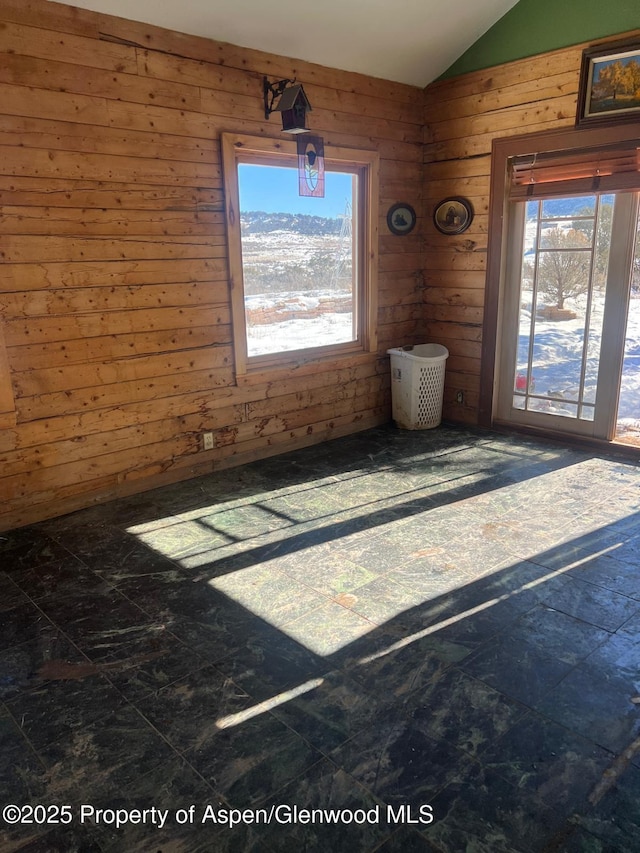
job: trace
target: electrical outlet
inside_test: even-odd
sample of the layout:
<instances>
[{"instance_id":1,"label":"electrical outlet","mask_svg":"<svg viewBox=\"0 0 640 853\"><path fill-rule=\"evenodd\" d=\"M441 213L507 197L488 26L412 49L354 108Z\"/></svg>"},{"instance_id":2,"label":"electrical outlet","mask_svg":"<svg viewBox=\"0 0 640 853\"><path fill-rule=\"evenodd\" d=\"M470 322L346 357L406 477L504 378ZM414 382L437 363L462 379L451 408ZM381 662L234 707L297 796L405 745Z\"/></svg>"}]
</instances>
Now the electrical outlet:
<instances>
[{"instance_id":1,"label":"electrical outlet","mask_svg":"<svg viewBox=\"0 0 640 853\"><path fill-rule=\"evenodd\" d=\"M457 392L456 397L456 402L460 404L464 403L464 392L460 390L460 391Z\"/></svg>"},{"instance_id":2,"label":"electrical outlet","mask_svg":"<svg viewBox=\"0 0 640 853\"><path fill-rule=\"evenodd\" d=\"M213 433L209 432L203 434L203 450L212 450L214 446L213 437Z\"/></svg>"}]
</instances>

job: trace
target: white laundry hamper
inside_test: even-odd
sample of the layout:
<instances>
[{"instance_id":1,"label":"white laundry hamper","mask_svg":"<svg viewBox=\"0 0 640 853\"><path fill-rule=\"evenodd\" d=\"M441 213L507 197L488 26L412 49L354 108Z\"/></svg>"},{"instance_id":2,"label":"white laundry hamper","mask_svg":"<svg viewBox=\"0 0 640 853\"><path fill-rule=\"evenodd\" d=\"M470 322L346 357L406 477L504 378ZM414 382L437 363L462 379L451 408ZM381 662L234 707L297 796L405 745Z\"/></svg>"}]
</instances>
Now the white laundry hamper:
<instances>
[{"instance_id":1,"label":"white laundry hamper","mask_svg":"<svg viewBox=\"0 0 640 853\"><path fill-rule=\"evenodd\" d=\"M439 344L427 343L391 349L387 351L391 358L392 403L392 416L397 426L406 429L432 429L441 423L446 361L449 354L447 348Z\"/></svg>"}]
</instances>

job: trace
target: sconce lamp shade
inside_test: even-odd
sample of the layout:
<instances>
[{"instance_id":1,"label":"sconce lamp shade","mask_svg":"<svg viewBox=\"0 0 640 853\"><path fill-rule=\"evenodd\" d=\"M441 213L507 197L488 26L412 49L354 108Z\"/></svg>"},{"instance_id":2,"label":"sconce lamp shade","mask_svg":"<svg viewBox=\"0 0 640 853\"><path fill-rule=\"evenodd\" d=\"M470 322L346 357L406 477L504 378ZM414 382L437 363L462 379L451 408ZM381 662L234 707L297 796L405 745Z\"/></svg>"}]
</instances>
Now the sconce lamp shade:
<instances>
[{"instance_id":1,"label":"sconce lamp shade","mask_svg":"<svg viewBox=\"0 0 640 853\"><path fill-rule=\"evenodd\" d=\"M306 125L306 112L312 109L311 105L307 97L301 84L295 84L285 89L282 94L277 104L273 109L280 112L282 117L282 129L287 132L294 133L301 133L308 132Z\"/></svg>"}]
</instances>

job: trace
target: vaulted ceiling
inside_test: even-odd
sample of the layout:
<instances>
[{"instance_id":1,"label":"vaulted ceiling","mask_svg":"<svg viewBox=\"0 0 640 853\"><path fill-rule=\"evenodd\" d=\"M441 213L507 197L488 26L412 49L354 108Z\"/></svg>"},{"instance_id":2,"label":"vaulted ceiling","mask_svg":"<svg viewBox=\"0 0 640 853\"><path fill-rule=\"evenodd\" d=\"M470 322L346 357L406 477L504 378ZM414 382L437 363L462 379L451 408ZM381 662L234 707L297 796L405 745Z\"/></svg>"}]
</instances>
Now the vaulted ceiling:
<instances>
[{"instance_id":1,"label":"vaulted ceiling","mask_svg":"<svg viewBox=\"0 0 640 853\"><path fill-rule=\"evenodd\" d=\"M459 0L446 4L439 0L323 0L317 3L304 0L154 0L65 0L68 4L187 33L350 71L424 87L439 76L469 47L515 4L518 0Z\"/></svg>"}]
</instances>

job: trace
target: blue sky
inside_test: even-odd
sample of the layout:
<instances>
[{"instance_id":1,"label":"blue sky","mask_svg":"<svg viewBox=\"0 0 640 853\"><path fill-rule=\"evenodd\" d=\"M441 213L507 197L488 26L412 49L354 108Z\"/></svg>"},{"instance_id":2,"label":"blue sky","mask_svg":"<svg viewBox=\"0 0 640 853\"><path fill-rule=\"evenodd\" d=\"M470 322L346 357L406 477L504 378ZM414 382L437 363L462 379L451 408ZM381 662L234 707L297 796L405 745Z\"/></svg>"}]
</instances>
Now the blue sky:
<instances>
[{"instance_id":1,"label":"blue sky","mask_svg":"<svg viewBox=\"0 0 640 853\"><path fill-rule=\"evenodd\" d=\"M345 212L346 201L351 201L352 193L351 185L352 175L334 172L325 172L325 198L300 197L298 190L298 177L297 170L292 168L264 166L249 164L239 164L238 168L241 211L264 211L270 213L286 212L307 214L334 218Z\"/></svg>"}]
</instances>

